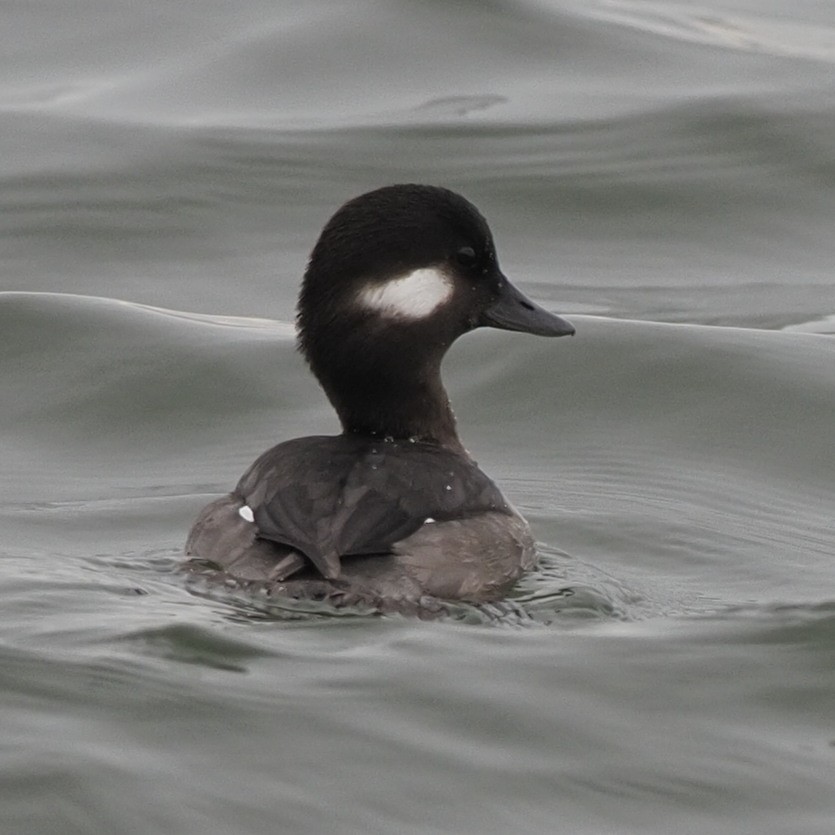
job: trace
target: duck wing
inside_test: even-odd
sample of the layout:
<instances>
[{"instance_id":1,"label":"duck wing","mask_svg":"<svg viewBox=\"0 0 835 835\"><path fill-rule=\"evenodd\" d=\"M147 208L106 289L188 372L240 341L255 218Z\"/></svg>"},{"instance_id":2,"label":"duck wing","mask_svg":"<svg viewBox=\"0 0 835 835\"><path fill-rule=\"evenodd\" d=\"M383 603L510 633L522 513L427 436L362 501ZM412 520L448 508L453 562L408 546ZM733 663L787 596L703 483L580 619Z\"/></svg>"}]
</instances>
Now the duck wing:
<instances>
[{"instance_id":1,"label":"duck wing","mask_svg":"<svg viewBox=\"0 0 835 835\"><path fill-rule=\"evenodd\" d=\"M281 444L265 452L243 476L235 491L251 509L260 538L291 547L304 554L326 579L339 576L342 558L360 555L389 553L395 543L418 530L429 518L438 522L463 518L489 511L512 512L498 488L469 457L429 443L372 439L359 435L301 437Z\"/></svg>"}]
</instances>

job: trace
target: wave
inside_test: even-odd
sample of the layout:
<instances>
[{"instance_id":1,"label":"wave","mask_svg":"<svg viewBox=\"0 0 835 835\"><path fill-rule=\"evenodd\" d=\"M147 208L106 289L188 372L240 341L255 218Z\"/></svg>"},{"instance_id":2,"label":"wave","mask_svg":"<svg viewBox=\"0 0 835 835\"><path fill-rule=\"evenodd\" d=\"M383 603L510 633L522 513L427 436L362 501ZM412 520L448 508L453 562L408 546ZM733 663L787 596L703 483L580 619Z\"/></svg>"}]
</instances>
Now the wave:
<instances>
[{"instance_id":1,"label":"wave","mask_svg":"<svg viewBox=\"0 0 835 835\"><path fill-rule=\"evenodd\" d=\"M835 389L835 339L817 334L653 323L579 316L577 337L557 342L486 331L465 336L450 353L445 371L464 443L531 520L550 557L548 566L525 590L527 601L563 599L566 576L593 578L566 605L612 614L699 610L706 600L739 602L742 588L780 589L782 597L801 604L829 581L833 543L831 509L835 504L835 451L831 443L831 418ZM133 508L152 517L166 507L165 520L180 534L205 496L227 490L257 453L285 437L337 430L334 417L295 349L289 324L178 312L107 299L52 294L0 293L0 327L10 348L0 361L6 392L0 426L10 477L0 497L21 512L37 503L41 517L105 518L116 511L127 525ZM699 577L696 601L688 584Z\"/></svg>"}]
</instances>

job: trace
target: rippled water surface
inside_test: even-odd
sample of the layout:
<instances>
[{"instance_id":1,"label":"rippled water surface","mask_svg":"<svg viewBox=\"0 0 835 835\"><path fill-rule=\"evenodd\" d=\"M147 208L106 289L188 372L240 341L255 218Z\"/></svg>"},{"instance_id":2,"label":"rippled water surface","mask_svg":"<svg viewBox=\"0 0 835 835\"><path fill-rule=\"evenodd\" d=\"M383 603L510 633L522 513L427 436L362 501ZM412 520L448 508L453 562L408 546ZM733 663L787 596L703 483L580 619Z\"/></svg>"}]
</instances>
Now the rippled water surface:
<instances>
[{"instance_id":1,"label":"rippled water surface","mask_svg":"<svg viewBox=\"0 0 835 835\"><path fill-rule=\"evenodd\" d=\"M830 833L835 819L835 274L835 7L829 1L716 0L702 4L632 0L480 2L118 2L10 4L0 34L0 178L0 445L5 476L0 483L0 818L8 833L486 833ZM336 420L294 348L292 322L299 276L322 222L348 196L397 180L433 182L462 191L491 222L504 270L538 302L571 316L579 335L558 342L493 331L468 335L448 355L446 377L465 444L529 519L541 544L541 565L501 603L480 610L460 605L438 623L331 610L188 585L176 568L187 530L200 506L231 487L257 454L282 438L336 431Z\"/></svg>"}]
</instances>

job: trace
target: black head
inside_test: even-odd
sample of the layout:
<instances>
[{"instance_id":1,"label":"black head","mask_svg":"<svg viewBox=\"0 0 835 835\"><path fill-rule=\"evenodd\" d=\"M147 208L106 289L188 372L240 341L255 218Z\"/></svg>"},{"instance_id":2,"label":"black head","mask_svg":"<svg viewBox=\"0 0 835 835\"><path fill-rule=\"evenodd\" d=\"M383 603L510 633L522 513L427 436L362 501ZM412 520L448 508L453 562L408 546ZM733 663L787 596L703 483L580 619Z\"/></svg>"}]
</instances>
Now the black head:
<instances>
[{"instance_id":1,"label":"black head","mask_svg":"<svg viewBox=\"0 0 835 835\"><path fill-rule=\"evenodd\" d=\"M571 335L575 330L568 322L534 304L512 286L500 270L490 229L479 211L464 198L444 188L411 184L384 187L348 201L326 224L312 252L299 298L298 324L301 349L347 427L353 422L345 417L351 401L405 398L410 387L437 376L443 354L458 336L477 327L488 326L548 336Z\"/></svg>"}]
</instances>

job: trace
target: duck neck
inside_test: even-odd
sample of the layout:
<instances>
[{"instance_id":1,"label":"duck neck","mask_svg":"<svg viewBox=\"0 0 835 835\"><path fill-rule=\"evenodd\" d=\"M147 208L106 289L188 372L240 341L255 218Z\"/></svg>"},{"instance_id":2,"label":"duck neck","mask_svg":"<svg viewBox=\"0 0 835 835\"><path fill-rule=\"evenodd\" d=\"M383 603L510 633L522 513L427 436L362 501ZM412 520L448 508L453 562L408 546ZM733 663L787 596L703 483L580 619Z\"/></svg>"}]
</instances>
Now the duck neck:
<instances>
[{"instance_id":1,"label":"duck neck","mask_svg":"<svg viewBox=\"0 0 835 835\"><path fill-rule=\"evenodd\" d=\"M363 367L352 364L325 378L317 374L339 417L344 433L396 439L409 439L431 443L459 452L465 452L456 432L455 418L441 380L439 365L423 369L417 374L386 374L386 368L376 364Z\"/></svg>"}]
</instances>

